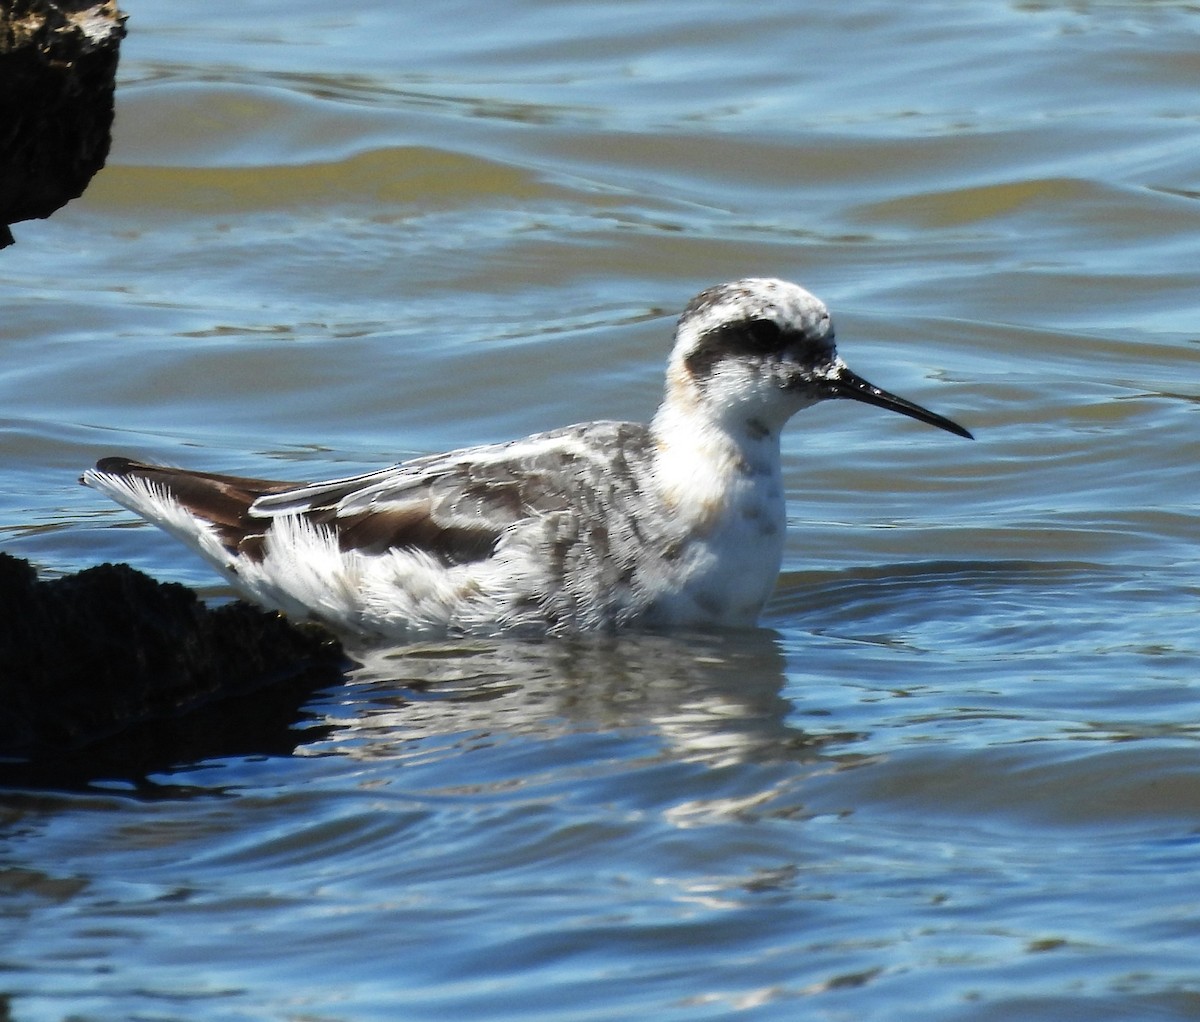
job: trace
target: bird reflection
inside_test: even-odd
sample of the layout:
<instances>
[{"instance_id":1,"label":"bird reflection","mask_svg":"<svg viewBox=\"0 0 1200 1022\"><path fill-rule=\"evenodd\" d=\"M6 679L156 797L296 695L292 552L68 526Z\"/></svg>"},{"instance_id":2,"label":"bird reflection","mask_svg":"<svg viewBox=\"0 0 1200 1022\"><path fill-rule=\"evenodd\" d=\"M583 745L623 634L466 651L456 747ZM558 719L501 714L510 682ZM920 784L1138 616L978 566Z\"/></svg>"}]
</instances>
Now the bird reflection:
<instances>
[{"instance_id":1,"label":"bird reflection","mask_svg":"<svg viewBox=\"0 0 1200 1022\"><path fill-rule=\"evenodd\" d=\"M366 651L333 705L324 706L325 722L335 728L330 742L346 755L366 757L393 755L402 743L437 735L506 733L550 736L570 732L640 731L657 736L670 757L712 764L814 758L827 744L855 737L844 733L809 734L792 720L792 704L782 695L785 663L774 633L761 629L704 634L649 634L568 640L492 639L407 645Z\"/></svg>"}]
</instances>

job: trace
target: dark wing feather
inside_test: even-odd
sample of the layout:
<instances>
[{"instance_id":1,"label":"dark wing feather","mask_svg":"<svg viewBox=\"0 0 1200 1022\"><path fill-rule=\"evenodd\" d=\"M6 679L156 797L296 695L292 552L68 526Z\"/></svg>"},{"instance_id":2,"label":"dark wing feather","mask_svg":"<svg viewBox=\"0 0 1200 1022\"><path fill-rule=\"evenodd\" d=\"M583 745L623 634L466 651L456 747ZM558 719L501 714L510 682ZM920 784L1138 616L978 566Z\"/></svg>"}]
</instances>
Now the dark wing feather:
<instances>
[{"instance_id":1,"label":"dark wing feather","mask_svg":"<svg viewBox=\"0 0 1200 1022\"><path fill-rule=\"evenodd\" d=\"M100 460L96 466L97 471L112 476L138 478L169 494L179 503L198 517L213 524L224 543L232 549L238 549L248 534L261 531L250 524L253 520L249 510L252 504L263 495L282 492L294 486L292 482L244 477L186 470L140 462L121 457L109 457Z\"/></svg>"}]
</instances>

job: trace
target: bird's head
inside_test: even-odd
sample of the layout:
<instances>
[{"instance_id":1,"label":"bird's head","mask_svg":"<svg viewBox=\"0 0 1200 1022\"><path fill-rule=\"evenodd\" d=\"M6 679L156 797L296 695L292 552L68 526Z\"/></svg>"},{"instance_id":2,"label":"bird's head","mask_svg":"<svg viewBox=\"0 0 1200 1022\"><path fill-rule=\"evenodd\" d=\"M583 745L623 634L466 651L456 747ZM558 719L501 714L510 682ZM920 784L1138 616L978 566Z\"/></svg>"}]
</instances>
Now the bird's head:
<instances>
[{"instance_id":1,"label":"bird's head","mask_svg":"<svg viewBox=\"0 0 1200 1022\"><path fill-rule=\"evenodd\" d=\"M749 278L707 288L690 301L679 320L667 378L667 404L685 407L730 431L762 435L777 434L790 417L803 408L823 399L846 398L888 409L970 439L971 433L952 421L872 385L850 370L837 354L833 323L825 304L800 286L779 279Z\"/></svg>"}]
</instances>

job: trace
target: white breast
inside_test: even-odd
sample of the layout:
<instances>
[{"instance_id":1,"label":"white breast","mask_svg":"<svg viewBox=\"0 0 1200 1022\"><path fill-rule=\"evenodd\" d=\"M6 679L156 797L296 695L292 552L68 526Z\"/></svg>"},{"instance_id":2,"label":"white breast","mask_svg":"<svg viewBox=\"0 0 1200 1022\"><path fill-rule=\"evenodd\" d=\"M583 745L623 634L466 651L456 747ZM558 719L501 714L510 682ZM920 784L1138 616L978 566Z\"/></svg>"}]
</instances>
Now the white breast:
<instances>
[{"instance_id":1,"label":"white breast","mask_svg":"<svg viewBox=\"0 0 1200 1022\"><path fill-rule=\"evenodd\" d=\"M752 625L776 585L785 538L786 515L777 435L736 439L720 429L663 429L656 472L663 507L685 536L673 585L657 599L655 618L671 624L716 623L730 625Z\"/></svg>"}]
</instances>

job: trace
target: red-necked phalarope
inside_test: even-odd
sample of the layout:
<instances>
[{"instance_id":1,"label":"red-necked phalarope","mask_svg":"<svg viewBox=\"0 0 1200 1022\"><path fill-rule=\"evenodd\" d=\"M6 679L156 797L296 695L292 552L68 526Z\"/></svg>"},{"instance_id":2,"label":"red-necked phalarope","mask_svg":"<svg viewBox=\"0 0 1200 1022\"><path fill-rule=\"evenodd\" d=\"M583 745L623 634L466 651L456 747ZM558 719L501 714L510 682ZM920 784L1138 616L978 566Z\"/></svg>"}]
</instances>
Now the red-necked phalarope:
<instances>
[{"instance_id":1,"label":"red-necked phalarope","mask_svg":"<svg viewBox=\"0 0 1200 1022\"><path fill-rule=\"evenodd\" d=\"M678 322L662 403L650 424L602 421L574 425L514 441L423 457L352 478L302 484L189 471L115 458L102 459L82 480L199 551L242 593L267 606L318 619L347 634L401 639L434 635L512 631L550 633L613 629L621 626L752 625L773 589L780 569L786 522L779 433L792 414L824 398L848 398L894 411L970 439L971 433L954 422L865 382L837 357L830 315L822 302L797 285L774 279L747 279L708 288L690 301Z\"/></svg>"}]
</instances>

